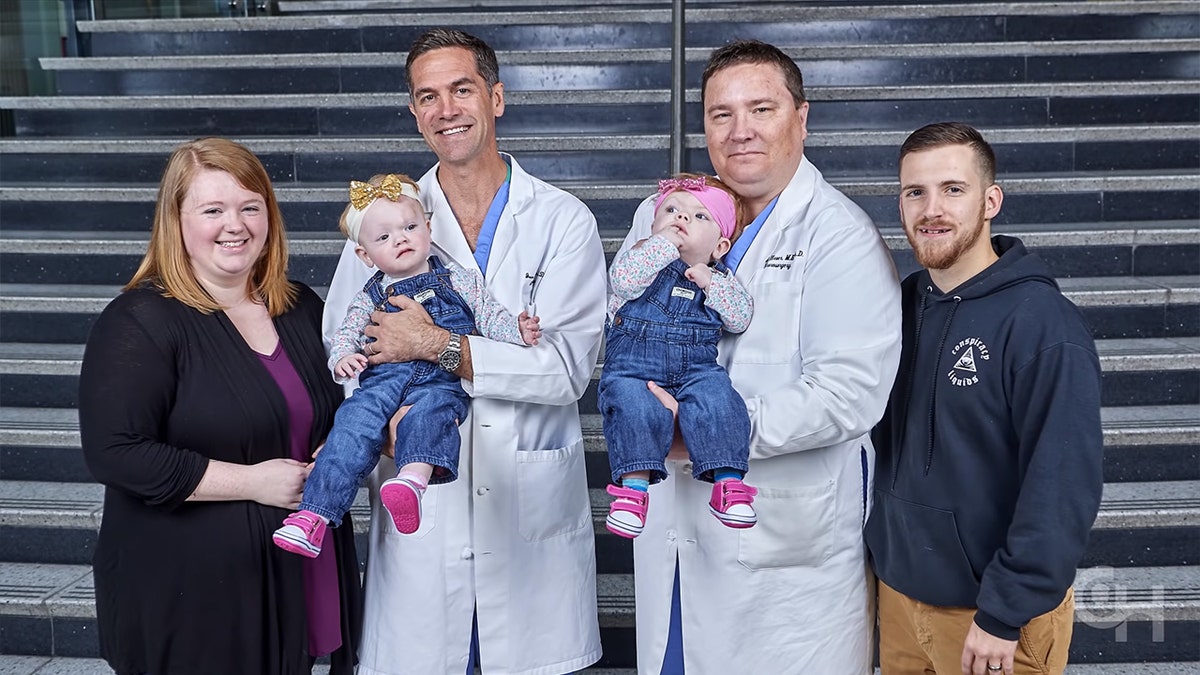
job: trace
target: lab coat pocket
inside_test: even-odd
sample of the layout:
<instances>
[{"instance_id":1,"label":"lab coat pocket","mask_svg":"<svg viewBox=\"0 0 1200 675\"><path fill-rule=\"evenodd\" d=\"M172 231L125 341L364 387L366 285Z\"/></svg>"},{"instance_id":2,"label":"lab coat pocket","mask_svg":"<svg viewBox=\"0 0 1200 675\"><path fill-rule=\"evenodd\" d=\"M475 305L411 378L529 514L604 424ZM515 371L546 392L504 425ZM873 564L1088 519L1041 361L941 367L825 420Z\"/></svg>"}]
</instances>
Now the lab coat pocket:
<instances>
[{"instance_id":1,"label":"lab coat pocket","mask_svg":"<svg viewBox=\"0 0 1200 675\"><path fill-rule=\"evenodd\" d=\"M835 522L836 492L834 481L830 481L822 485L793 488L758 487L758 494L753 503L759 519L755 527L740 531L738 558L740 564L751 570L805 566L818 566L828 560L833 551L833 531Z\"/></svg>"},{"instance_id":2,"label":"lab coat pocket","mask_svg":"<svg viewBox=\"0 0 1200 675\"><path fill-rule=\"evenodd\" d=\"M521 535L528 541L538 541L578 531L591 525L591 511L584 467L583 439L571 445L558 449L517 451L518 522Z\"/></svg>"},{"instance_id":3,"label":"lab coat pocket","mask_svg":"<svg viewBox=\"0 0 1200 675\"><path fill-rule=\"evenodd\" d=\"M802 293L801 284L788 282L757 283L749 289L754 299L754 311L750 326L743 334L727 338L727 344L732 347L731 362L747 364L787 364L799 350L800 318L799 311Z\"/></svg>"}]
</instances>

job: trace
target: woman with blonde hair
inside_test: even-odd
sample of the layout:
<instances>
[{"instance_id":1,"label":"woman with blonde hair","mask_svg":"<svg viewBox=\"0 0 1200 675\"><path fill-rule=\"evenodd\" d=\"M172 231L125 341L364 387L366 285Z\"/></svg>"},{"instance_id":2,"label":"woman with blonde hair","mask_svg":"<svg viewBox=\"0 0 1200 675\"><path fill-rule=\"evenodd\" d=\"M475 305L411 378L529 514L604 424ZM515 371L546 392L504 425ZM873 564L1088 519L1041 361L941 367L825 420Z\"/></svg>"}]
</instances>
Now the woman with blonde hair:
<instances>
[{"instance_id":1,"label":"woman with blonde hair","mask_svg":"<svg viewBox=\"0 0 1200 675\"><path fill-rule=\"evenodd\" d=\"M320 329L323 302L310 288L286 278L287 248L281 213L264 166L247 148L226 139L208 138L185 143L172 153L160 185L149 248L132 280L96 321L86 346L80 380L80 429L85 458L95 478L106 486L104 514L93 566L102 655L119 675L297 674L310 672L315 658L330 654L333 674L353 672L362 601L351 527L340 528L323 556L307 561L272 547L268 537L280 520L299 503L312 455L325 438L342 397L326 368Z\"/></svg>"}]
</instances>

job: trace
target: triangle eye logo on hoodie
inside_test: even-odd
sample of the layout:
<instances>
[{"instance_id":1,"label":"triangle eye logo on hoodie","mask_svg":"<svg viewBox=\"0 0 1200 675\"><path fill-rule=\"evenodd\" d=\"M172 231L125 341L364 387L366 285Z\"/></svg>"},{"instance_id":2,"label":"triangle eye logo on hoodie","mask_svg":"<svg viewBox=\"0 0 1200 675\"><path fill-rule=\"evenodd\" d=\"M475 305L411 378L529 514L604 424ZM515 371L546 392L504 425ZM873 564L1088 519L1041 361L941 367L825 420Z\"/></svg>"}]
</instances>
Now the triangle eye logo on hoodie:
<instances>
[{"instance_id":1,"label":"triangle eye logo on hoodie","mask_svg":"<svg viewBox=\"0 0 1200 675\"><path fill-rule=\"evenodd\" d=\"M967 371L971 373L976 373L975 359L973 347L968 347L966 351L965 351L954 366L954 369Z\"/></svg>"},{"instance_id":2,"label":"triangle eye logo on hoodie","mask_svg":"<svg viewBox=\"0 0 1200 675\"><path fill-rule=\"evenodd\" d=\"M990 353L987 346L979 337L969 337L958 342L951 350L951 357L955 358L954 366L945 374L952 385L960 387L970 387L980 382L980 372L984 362L990 361Z\"/></svg>"}]
</instances>

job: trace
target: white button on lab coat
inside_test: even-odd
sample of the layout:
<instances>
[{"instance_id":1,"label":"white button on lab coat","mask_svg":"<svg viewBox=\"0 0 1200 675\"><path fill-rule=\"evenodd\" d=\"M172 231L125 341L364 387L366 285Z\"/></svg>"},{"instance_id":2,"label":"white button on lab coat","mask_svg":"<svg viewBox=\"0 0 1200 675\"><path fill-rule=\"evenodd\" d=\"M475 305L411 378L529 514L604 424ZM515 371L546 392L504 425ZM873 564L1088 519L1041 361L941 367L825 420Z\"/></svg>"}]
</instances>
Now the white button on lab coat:
<instances>
[{"instance_id":1,"label":"white button on lab coat","mask_svg":"<svg viewBox=\"0 0 1200 675\"><path fill-rule=\"evenodd\" d=\"M512 170L509 202L500 219L488 262L486 289L515 315L535 302L543 333L538 346L527 347L470 337L475 380L462 384L472 399L471 412L461 426L463 440L458 481L429 488L424 497L422 525L412 536L400 535L375 499L380 482L395 475L395 465L385 457L371 479L372 521L359 675L462 675L466 670L473 615L477 607L482 668L487 675L557 675L578 670L597 661L601 655L596 606L594 541L577 402L585 391L598 356L605 312L605 261L594 218L578 199L533 177L510 158ZM419 181L422 204L432 213L433 239L442 256L468 269L479 269L437 180L435 166ZM324 323L326 343L345 313L349 301L373 273L354 256L352 243L346 245L328 294Z\"/></svg>"}]
</instances>

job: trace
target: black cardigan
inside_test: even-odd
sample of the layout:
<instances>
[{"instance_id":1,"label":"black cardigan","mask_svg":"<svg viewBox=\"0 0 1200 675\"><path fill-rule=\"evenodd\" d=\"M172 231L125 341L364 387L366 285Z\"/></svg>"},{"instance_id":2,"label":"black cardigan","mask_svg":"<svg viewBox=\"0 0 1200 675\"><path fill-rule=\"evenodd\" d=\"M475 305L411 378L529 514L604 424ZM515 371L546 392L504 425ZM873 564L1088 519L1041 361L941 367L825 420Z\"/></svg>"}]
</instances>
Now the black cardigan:
<instances>
[{"instance_id":1,"label":"black cardigan","mask_svg":"<svg viewBox=\"0 0 1200 675\"><path fill-rule=\"evenodd\" d=\"M172 675L296 675L310 670L301 558L274 547L270 536L289 512L248 501L186 503L212 459L247 465L289 455L288 407L278 385L223 312L206 315L146 287L120 294L100 315L87 342L80 379L80 429L85 460L96 479L106 486L104 515L93 565L102 655L118 673L168 673ZM294 309L274 319L275 328L313 403L314 422L310 438L313 448L327 436L342 395L328 371L320 331L323 302L311 289L298 283L299 298ZM333 673L352 673L361 621L361 590L350 519L325 541L337 549L344 645L332 655Z\"/></svg>"}]
</instances>

